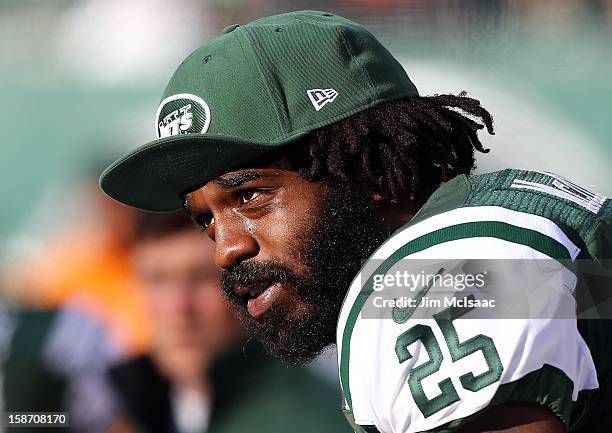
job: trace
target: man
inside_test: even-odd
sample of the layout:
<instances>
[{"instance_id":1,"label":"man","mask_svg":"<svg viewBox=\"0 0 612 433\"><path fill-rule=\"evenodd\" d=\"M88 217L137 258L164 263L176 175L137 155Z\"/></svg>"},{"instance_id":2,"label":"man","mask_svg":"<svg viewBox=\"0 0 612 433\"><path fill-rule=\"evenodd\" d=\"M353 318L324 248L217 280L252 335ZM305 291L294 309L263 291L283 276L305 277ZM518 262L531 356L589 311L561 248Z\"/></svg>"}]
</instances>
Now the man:
<instances>
[{"instance_id":1,"label":"man","mask_svg":"<svg viewBox=\"0 0 612 433\"><path fill-rule=\"evenodd\" d=\"M245 343L244 332L231 313L219 289L220 270L214 266L212 244L181 213L143 214L137 218L132 253L136 274L145 294L145 301L152 323L152 346L149 354L130 359L110 369L111 384L122 398L127 416L118 420L115 431L134 431L118 427L121 422L146 432L213 433L250 431L250 425L257 424L262 431L273 432L350 431L342 415L333 409L338 394L334 388L303 368L288 369L276 360L264 354L258 345ZM295 427L295 417L306 417Z\"/></svg>"},{"instance_id":2,"label":"man","mask_svg":"<svg viewBox=\"0 0 612 433\"><path fill-rule=\"evenodd\" d=\"M135 220L134 241L131 252L136 277L142 289L152 329L151 353L125 362L111 369L110 376L115 387L124 398L132 414L147 431L204 432L208 425L213 392L208 373L215 355L240 340L241 330L228 312L216 287L220 274L210 260L212 253L196 230L185 223L185 218L175 214L143 214Z\"/></svg>"},{"instance_id":3,"label":"man","mask_svg":"<svg viewBox=\"0 0 612 433\"><path fill-rule=\"evenodd\" d=\"M574 295L577 282L567 269L579 254L591 261L608 259L612 202L550 174L513 170L471 177L475 150L485 151L476 134L482 128L493 134L492 118L479 102L462 94L421 97L399 63L367 30L352 21L324 12L304 11L264 18L244 26L232 26L188 57L178 68L165 91L156 119L157 139L117 161L102 174L101 186L109 195L126 204L154 211L169 211L184 206L201 229L216 243L215 262L223 269L222 288L246 328L259 338L270 353L290 363L305 363L337 340L345 413L357 432L467 431L559 432L564 431L593 431L592 416L606 412L603 394L610 381L601 331L577 326ZM374 313L374 282L391 275L401 263L413 277L429 274L429 267L420 260L434 261L432 276L456 277L457 261L473 261L486 286L473 288L461 299L459 289L434 294L459 300L453 307L411 308L399 305ZM512 292L500 288L523 274L516 265L495 268L489 275L478 259L504 259L523 264L537 261L545 271L528 274L549 276L540 287L524 277L516 286L528 293L516 298L529 305L530 316L506 311L513 303L504 301L498 321L488 316L488 310L474 307L488 293L507 298ZM430 279L418 287L398 292L402 297L425 302ZM581 333L600 336L587 345Z\"/></svg>"}]
</instances>

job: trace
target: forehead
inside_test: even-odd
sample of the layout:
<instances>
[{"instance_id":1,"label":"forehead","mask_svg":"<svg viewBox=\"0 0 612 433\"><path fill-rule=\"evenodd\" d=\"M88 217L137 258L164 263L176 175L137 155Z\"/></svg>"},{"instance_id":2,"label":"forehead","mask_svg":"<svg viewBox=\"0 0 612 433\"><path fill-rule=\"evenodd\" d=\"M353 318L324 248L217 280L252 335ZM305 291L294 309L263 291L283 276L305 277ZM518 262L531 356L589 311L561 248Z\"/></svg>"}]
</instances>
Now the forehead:
<instances>
[{"instance_id":1,"label":"forehead","mask_svg":"<svg viewBox=\"0 0 612 433\"><path fill-rule=\"evenodd\" d=\"M214 253L214 246L212 242L198 231L194 226L193 229L186 229L173 233L158 237L143 240L133 247L133 253L136 259L150 259L151 262L161 265L168 264L178 264L190 261L196 258L200 261L209 262Z\"/></svg>"}]
</instances>

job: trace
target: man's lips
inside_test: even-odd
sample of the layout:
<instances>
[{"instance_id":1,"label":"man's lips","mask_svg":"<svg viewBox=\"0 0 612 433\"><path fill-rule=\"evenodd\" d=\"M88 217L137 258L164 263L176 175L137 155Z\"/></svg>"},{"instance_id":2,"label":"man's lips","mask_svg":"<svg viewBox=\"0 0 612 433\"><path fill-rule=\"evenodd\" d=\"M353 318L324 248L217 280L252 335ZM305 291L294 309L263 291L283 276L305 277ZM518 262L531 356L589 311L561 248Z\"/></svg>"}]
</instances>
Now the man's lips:
<instances>
[{"instance_id":1,"label":"man's lips","mask_svg":"<svg viewBox=\"0 0 612 433\"><path fill-rule=\"evenodd\" d=\"M264 288L258 288L236 287L234 290L234 294L242 298L248 298L247 303L247 310L252 317L257 317L266 312L279 297L283 289L280 283L274 283Z\"/></svg>"}]
</instances>

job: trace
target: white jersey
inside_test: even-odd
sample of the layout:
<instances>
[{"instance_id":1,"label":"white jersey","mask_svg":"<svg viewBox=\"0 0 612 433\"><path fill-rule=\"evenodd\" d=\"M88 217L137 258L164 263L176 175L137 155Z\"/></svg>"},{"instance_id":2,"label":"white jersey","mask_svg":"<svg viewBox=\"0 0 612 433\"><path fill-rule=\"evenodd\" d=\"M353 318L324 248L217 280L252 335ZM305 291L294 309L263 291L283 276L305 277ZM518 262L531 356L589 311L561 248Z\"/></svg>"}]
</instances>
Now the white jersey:
<instances>
[{"instance_id":1,"label":"white jersey","mask_svg":"<svg viewBox=\"0 0 612 433\"><path fill-rule=\"evenodd\" d=\"M546 192L515 188L516 179L548 186L558 177L527 171L506 170L495 174L456 178L437 191L410 224L399 230L376 251L351 285L339 317L337 339L340 376L347 416L357 430L387 433L408 433L430 431L454 431L486 408L507 401L534 401L551 409L565 425L569 426L572 407L581 393L598 387L597 372L588 346L578 330L576 314L577 273L571 264L579 257L588 255L580 236L568 236L571 220L555 218L553 214L525 208L527 202L535 209L558 206L560 199ZM596 221L604 204L610 214L610 202L603 198L580 195L581 203L564 198L558 208L571 218ZM498 191L483 198L487 190Z\"/></svg>"}]
</instances>

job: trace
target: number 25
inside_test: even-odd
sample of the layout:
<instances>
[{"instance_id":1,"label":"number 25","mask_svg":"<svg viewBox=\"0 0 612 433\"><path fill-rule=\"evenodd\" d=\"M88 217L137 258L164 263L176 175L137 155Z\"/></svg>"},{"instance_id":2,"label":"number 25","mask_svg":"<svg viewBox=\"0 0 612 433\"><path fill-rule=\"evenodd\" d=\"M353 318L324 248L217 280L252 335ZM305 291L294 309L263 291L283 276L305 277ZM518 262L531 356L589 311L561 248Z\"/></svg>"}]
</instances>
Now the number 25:
<instances>
[{"instance_id":1,"label":"number 25","mask_svg":"<svg viewBox=\"0 0 612 433\"><path fill-rule=\"evenodd\" d=\"M414 401L424 416L428 417L450 405L460 400L457 392L450 378L445 379L438 383L441 393L435 397L428 399L424 392L421 381L439 370L443 360L443 354L430 326L419 324L412 327L397 338L395 349L399 362L403 363L412 357L407 347L420 340L428 354L429 360L411 371L408 382ZM487 371L476 376L471 372L461 375L459 379L464 389L475 392L498 381L501 377L503 370L501 361L492 339L481 334L475 336L461 343L452 321L470 311L474 307L451 307L438 313L433 316L444 337L453 363L477 351L481 351L488 367ZM468 299L474 297L470 295Z\"/></svg>"}]
</instances>

